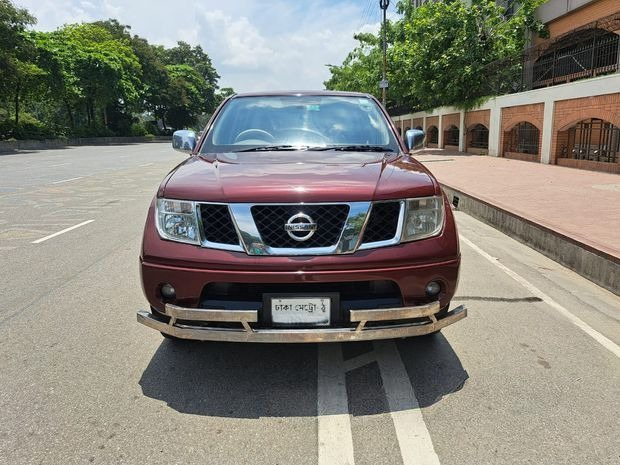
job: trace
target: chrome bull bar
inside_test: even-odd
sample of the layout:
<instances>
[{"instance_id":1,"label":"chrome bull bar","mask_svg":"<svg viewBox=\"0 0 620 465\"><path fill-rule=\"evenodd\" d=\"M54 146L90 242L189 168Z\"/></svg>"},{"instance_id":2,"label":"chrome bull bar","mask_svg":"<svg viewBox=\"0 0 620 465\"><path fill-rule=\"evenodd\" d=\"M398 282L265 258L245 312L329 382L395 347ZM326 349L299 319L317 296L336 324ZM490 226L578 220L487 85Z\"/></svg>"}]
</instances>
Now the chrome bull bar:
<instances>
[{"instance_id":1,"label":"chrome bull bar","mask_svg":"<svg viewBox=\"0 0 620 465\"><path fill-rule=\"evenodd\" d=\"M436 315L440 310L440 302L433 302L425 305L383 309L350 310L350 321L358 324L354 327L344 328L318 328L306 329L284 328L254 328L249 324L258 322L258 310L231 310L184 308L169 304L165 305L165 314L171 318L168 323L161 321L145 310L137 313L138 322L163 333L182 339L210 341L281 343L301 343L334 342L386 339L425 335L437 331L466 317L468 312L465 306L460 305L438 319ZM239 323L239 328L226 328L214 326L202 326L179 323L179 320L204 323ZM427 321L398 323L367 327L368 322L410 320L427 317Z\"/></svg>"}]
</instances>

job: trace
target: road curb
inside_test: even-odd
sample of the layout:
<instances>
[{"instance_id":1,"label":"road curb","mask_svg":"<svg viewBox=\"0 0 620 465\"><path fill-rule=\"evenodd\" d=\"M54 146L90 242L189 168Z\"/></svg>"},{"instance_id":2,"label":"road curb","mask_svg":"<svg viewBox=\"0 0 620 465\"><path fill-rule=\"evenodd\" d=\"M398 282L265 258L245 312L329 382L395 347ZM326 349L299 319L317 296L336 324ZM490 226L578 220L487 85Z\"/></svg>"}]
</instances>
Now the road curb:
<instances>
[{"instance_id":1,"label":"road curb","mask_svg":"<svg viewBox=\"0 0 620 465\"><path fill-rule=\"evenodd\" d=\"M619 296L620 294L620 259L552 229L536 223L515 213L504 209L447 185L442 184L443 189L451 202L458 196L458 209L486 223L521 242L574 271L589 280Z\"/></svg>"},{"instance_id":2,"label":"road curb","mask_svg":"<svg viewBox=\"0 0 620 465\"><path fill-rule=\"evenodd\" d=\"M133 137L101 137L83 138L61 139L31 140L22 140L0 141L0 154L9 154L21 151L61 149L71 146L94 146L157 142L171 141L171 136L155 136L151 137L139 136Z\"/></svg>"}]
</instances>

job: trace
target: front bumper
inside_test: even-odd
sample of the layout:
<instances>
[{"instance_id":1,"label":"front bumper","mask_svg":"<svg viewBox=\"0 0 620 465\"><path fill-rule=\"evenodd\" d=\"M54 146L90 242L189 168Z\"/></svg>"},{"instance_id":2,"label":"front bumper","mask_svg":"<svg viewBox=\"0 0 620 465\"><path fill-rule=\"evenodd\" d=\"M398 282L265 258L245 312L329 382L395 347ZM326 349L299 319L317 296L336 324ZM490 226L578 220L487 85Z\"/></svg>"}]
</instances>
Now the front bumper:
<instances>
[{"instance_id":1,"label":"front bumper","mask_svg":"<svg viewBox=\"0 0 620 465\"><path fill-rule=\"evenodd\" d=\"M169 304L165 305L165 314L170 317L168 323L161 321L148 312L139 310L136 321L158 331L182 339L210 341L281 343L303 343L355 341L398 338L429 334L467 317L467 309L462 305L437 318L436 314L440 311L440 303L436 301L425 305L388 309L350 310L350 321L358 325L349 328L273 329L253 328L251 324L258 322L258 312L254 310L228 310L185 308ZM209 326L209 323L231 323L238 324L238 328L215 326ZM383 326L375 324L382 321L391 323ZM369 322L376 323L371 327L365 326ZM422 321L411 322L414 318ZM404 320L401 325L397 320Z\"/></svg>"}]
</instances>

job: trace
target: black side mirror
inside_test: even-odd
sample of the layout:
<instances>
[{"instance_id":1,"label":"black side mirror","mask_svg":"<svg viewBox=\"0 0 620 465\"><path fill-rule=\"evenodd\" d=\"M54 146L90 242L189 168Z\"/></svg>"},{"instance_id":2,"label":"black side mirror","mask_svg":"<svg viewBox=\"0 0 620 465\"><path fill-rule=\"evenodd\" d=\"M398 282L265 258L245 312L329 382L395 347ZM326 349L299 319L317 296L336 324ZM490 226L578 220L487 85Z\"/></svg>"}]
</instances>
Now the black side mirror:
<instances>
[{"instance_id":1,"label":"black side mirror","mask_svg":"<svg viewBox=\"0 0 620 465\"><path fill-rule=\"evenodd\" d=\"M409 150L420 147L424 141L425 135L424 131L417 129L411 129L405 132L405 141L406 145Z\"/></svg>"}]
</instances>

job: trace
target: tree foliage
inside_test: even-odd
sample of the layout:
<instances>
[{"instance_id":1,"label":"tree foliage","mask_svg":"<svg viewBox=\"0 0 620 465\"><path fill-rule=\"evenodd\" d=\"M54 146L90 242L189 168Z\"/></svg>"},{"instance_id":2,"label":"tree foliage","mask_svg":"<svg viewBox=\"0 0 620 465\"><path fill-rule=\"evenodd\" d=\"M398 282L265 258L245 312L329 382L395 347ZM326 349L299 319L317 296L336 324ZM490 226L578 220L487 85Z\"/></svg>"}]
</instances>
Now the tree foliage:
<instances>
[{"instance_id":1,"label":"tree foliage","mask_svg":"<svg viewBox=\"0 0 620 465\"><path fill-rule=\"evenodd\" d=\"M535 20L534 11L545 0L522 0L512 16L508 15L506 7L489 0L475 0L468 6L457 0L426 3L417 8L410 1L402 0L396 5L401 18L389 25L386 31L388 38L388 75L390 83L388 106L405 106L428 109L443 105L452 105L465 108L471 107L487 96L492 95L493 90L489 85L489 65L498 61L517 57L526 45L530 32L545 34L544 26ZM341 66L330 66L332 76L325 84L327 89L354 90L373 93L378 96L381 67L381 44L378 36L364 34L358 47L351 52Z\"/></svg>"},{"instance_id":2,"label":"tree foliage","mask_svg":"<svg viewBox=\"0 0 620 465\"><path fill-rule=\"evenodd\" d=\"M182 42L171 48L151 44L145 39L131 33L131 28L113 19L88 23L66 25L52 32L41 32L28 29L37 21L26 10L18 8L9 0L0 0L0 137L49 137L61 135L91 136L96 135L123 135L152 133L161 130L191 126L212 112L220 100L217 82L219 77L209 57L200 46L195 46ZM142 123L150 118L153 124ZM26 118L20 122L22 113Z\"/></svg>"}]
</instances>

